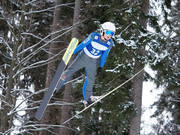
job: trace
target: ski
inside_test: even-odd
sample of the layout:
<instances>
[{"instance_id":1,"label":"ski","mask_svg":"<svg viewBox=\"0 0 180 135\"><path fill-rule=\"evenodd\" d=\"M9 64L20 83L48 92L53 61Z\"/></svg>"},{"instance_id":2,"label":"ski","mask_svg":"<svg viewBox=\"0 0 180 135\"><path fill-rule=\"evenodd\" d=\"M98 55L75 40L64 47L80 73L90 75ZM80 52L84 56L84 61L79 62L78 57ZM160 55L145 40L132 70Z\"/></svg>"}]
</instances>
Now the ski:
<instances>
[{"instance_id":1,"label":"ski","mask_svg":"<svg viewBox=\"0 0 180 135\"><path fill-rule=\"evenodd\" d=\"M60 78L68 63L76 47L79 42L78 39L74 38L73 38L69 44L67 49L66 50L65 54L64 54L62 59L57 69L53 79L50 84L49 88L45 94L39 107L35 115L35 118L40 121L40 120L42 117L49 102L52 96L54 91L57 89L56 87L60 80Z\"/></svg>"},{"instance_id":2,"label":"ski","mask_svg":"<svg viewBox=\"0 0 180 135\"><path fill-rule=\"evenodd\" d=\"M65 124L79 115L91 107L95 104L103 99L115 91L121 87L134 78L143 71L144 71L145 68L149 66L149 61L144 67L130 78L115 88L107 93L101 96L99 97L101 98L99 98L94 102L91 104L87 106L85 106L85 108L78 112L70 118L61 124L65 125L63 124Z\"/></svg>"}]
</instances>

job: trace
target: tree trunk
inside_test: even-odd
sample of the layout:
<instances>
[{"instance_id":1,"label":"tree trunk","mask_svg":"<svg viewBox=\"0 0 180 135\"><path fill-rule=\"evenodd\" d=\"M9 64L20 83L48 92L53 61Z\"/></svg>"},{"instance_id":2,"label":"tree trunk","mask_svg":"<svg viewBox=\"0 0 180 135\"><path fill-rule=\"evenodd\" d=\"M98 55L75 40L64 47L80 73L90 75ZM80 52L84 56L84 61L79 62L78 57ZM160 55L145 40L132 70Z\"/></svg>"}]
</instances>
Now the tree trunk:
<instances>
[{"instance_id":1,"label":"tree trunk","mask_svg":"<svg viewBox=\"0 0 180 135\"><path fill-rule=\"evenodd\" d=\"M46 112L45 112L43 117L42 118L41 123L44 124L50 124L54 125L56 123L59 116L57 113L56 111L55 113L56 108L51 106L49 107L47 107ZM52 29L51 31L53 32L60 28L61 24L60 26L60 19L61 7L56 6L62 4L62 0L56 0L55 3L56 8L54 10L54 15L53 20ZM53 59L51 62L50 60L47 67L46 80L46 85L45 83L46 88L48 88L54 76L56 69L56 61ZM57 46L60 46L56 43L53 42L50 44L49 51L50 52L48 57L50 58L54 56L58 51L59 47ZM46 135L51 134L46 130L42 130L40 133L40 135ZM52 39L57 36L57 34L53 34L55 35L52 35L51 39ZM56 130L55 132L57 132Z\"/></svg>"},{"instance_id":2,"label":"tree trunk","mask_svg":"<svg viewBox=\"0 0 180 135\"><path fill-rule=\"evenodd\" d=\"M16 35L17 37L14 36L13 38L15 39L13 49L13 54L10 66L9 74L7 83L7 87L5 97L4 102L2 102L2 108L4 108L2 112L1 113L0 128L0 132L2 132L2 133L6 131L13 126L13 120L14 114L13 114L9 116L8 114L12 108L14 108L16 101L16 93L15 91L13 96L11 93L11 92L13 88L16 84L17 87L19 85L14 83L16 82L13 82L17 79L18 81L18 77L13 77L16 73L17 72L16 65L17 58L18 48L21 44L21 33L23 28L24 20L25 18L23 12L20 17L20 25L19 30L17 33L15 29L16 29L15 23L13 21L13 30L10 32L14 33L11 35ZM25 8L24 5L23 8ZM11 20L13 20L14 18ZM21 67L20 65L19 67Z\"/></svg>"},{"instance_id":3,"label":"tree trunk","mask_svg":"<svg viewBox=\"0 0 180 135\"><path fill-rule=\"evenodd\" d=\"M72 37L76 37L78 36L77 27L76 23L79 21L80 9L81 0L76 0L75 3L74 15L73 22L74 27L72 33L71 37L74 38ZM67 105L63 106L62 105L61 111L62 109L61 114L61 119L60 123L62 123L67 120L70 116L71 107L69 106L65 106ZM72 100L71 101L71 96L70 91L71 93L72 86L71 84L67 84L65 87L65 89L63 99L64 102L71 102ZM69 130L66 128L60 128L59 135L67 135L69 134ZM72 58L69 63L71 63L73 58ZM72 79L72 78L73 77L69 78Z\"/></svg>"},{"instance_id":4,"label":"tree trunk","mask_svg":"<svg viewBox=\"0 0 180 135\"><path fill-rule=\"evenodd\" d=\"M144 76L143 78L144 71L143 71L133 79L133 100L136 106L137 110L137 115L132 120L131 118L130 125L130 135L139 135L140 133L141 116L142 97L142 88L143 82ZM141 11L145 14L149 13L148 12L149 2L149 0L143 0L142 3L141 7ZM135 64L134 69L135 73L139 71L139 70L143 68L143 66L141 62L137 57L135 60ZM139 46L138 49L138 53L140 56L144 56L145 54L145 45L142 44L142 46ZM146 28L147 26L147 19L140 17L139 22L142 27Z\"/></svg>"}]
</instances>

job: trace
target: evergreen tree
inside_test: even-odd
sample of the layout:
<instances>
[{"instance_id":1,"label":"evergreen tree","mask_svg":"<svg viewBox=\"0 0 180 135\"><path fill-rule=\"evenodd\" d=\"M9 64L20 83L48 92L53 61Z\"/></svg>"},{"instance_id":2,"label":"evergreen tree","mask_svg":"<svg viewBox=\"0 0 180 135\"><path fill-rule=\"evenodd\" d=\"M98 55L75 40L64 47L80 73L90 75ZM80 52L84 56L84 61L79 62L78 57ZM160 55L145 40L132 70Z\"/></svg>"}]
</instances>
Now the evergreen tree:
<instances>
[{"instance_id":1,"label":"evergreen tree","mask_svg":"<svg viewBox=\"0 0 180 135\"><path fill-rule=\"evenodd\" d=\"M158 132L160 134L165 134L170 133L174 135L179 135L180 131L178 127L180 125L179 120L180 122L179 108L180 110L179 101L179 95L180 97L179 89L180 84L179 86L180 78L179 80L180 72L180 54L179 50L180 48L179 43L180 39L179 28L179 22L180 18L179 17L180 5L178 1L172 1L168 0L170 1L163 1L162 4L162 15L163 15L161 20L163 21L161 28L165 42L159 47L159 56L156 60L156 65L152 66L153 70L157 71L156 75L155 82L158 86L156 87L163 86L163 92L161 95L159 100L155 103L153 104L157 106L157 109L153 116L158 118L159 121L157 125L155 125L157 131L158 128ZM162 115L167 113L171 115L171 116L166 115ZM168 117L168 120L165 120L164 117ZM165 128L159 128L159 127L163 126Z\"/></svg>"}]
</instances>

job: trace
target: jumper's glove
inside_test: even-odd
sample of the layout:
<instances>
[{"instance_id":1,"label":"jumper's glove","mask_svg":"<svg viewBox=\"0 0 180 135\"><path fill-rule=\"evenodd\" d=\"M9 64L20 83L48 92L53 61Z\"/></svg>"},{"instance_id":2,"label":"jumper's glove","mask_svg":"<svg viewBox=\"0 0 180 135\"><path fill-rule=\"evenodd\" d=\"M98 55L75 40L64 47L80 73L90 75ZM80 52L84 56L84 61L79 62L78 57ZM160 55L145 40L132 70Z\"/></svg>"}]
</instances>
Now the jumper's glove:
<instances>
[{"instance_id":1,"label":"jumper's glove","mask_svg":"<svg viewBox=\"0 0 180 135\"><path fill-rule=\"evenodd\" d=\"M102 67L99 67L97 70L97 75L99 75L102 71Z\"/></svg>"}]
</instances>

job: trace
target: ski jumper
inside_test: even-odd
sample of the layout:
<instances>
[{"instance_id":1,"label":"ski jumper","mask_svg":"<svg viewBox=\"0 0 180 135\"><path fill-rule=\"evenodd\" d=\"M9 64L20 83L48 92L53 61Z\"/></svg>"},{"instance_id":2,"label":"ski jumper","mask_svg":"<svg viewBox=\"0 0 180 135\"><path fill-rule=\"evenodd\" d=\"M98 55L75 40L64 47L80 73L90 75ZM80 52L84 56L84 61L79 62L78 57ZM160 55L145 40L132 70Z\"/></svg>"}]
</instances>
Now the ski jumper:
<instances>
[{"instance_id":1,"label":"ski jumper","mask_svg":"<svg viewBox=\"0 0 180 135\"><path fill-rule=\"evenodd\" d=\"M63 73L61 77L61 79L57 86L58 90L57 91L59 90L68 79L69 77L79 70L83 68L85 68L86 74L86 78L83 87L83 94L84 100L88 101L92 95L92 91L94 83L95 77L97 70L98 66L98 62L100 67L103 67L105 63L106 59L111 48L114 44L112 40L110 39L106 41L105 41L101 39L101 35L98 33L91 33L81 44L77 46L73 54L77 53L77 52L81 51L72 63ZM99 59L100 59L100 63L99 63Z\"/></svg>"}]
</instances>

